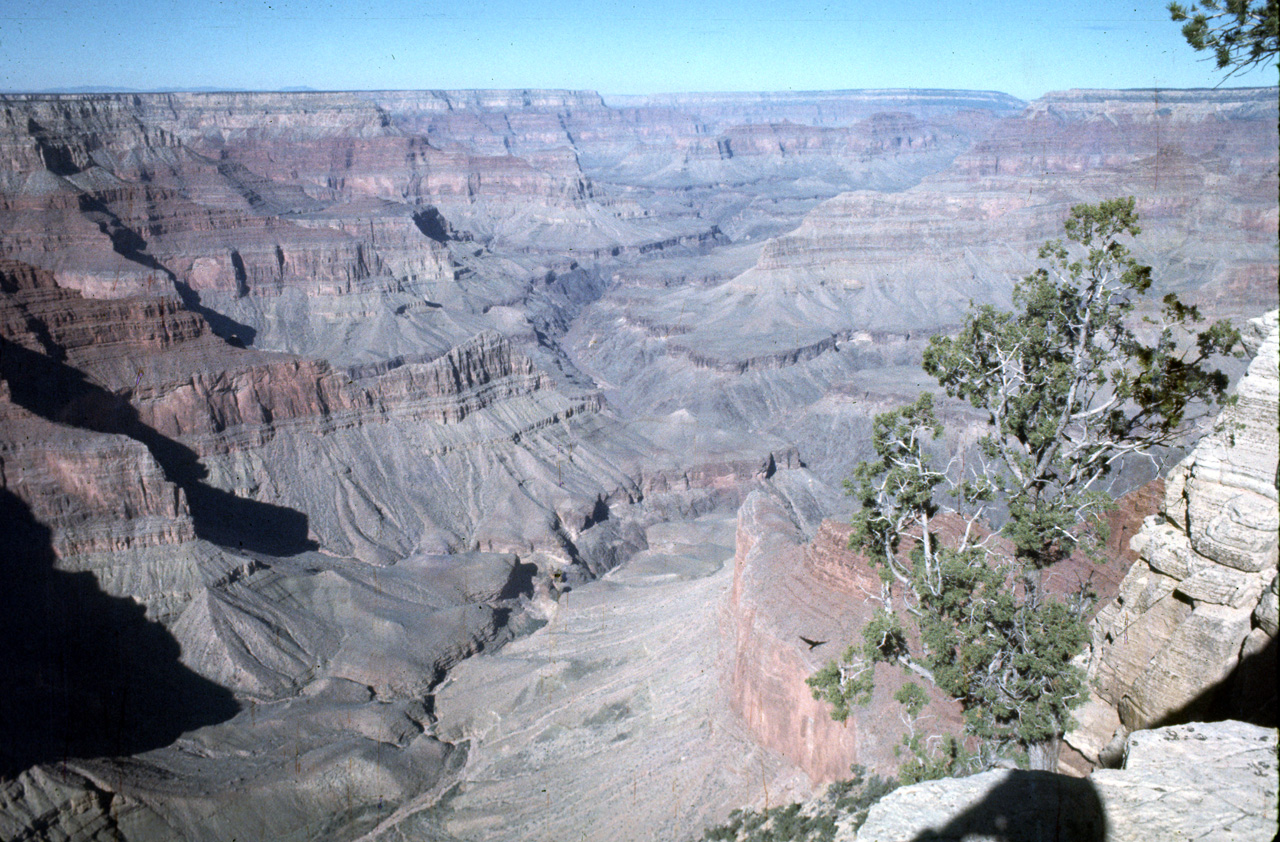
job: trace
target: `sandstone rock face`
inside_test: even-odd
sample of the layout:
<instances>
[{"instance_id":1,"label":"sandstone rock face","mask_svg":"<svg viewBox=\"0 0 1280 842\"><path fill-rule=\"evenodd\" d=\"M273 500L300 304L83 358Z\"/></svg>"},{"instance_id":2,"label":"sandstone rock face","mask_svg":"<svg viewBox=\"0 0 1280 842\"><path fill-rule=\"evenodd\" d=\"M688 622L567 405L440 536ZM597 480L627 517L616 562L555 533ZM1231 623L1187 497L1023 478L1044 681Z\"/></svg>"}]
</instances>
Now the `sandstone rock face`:
<instances>
[{"instance_id":1,"label":"sandstone rock face","mask_svg":"<svg viewBox=\"0 0 1280 842\"><path fill-rule=\"evenodd\" d=\"M1138 97L1089 94L1068 112L988 92L884 91L682 96L608 103L586 91L0 96L0 516L15 548L4 547L4 674L32 677L0 699L3 834L145 839L507 837L508 802L533 778L566 795L563 813L530 803L519 820L546 839L597 825L614 838L688 835L748 800L759 803L845 773L851 761L890 765L900 719L833 725L802 680L857 631L866 572L841 554L839 482L865 450L870 418L928 386L917 365L922 339L952 323L968 300L999 301L1070 202L1128 192L1144 195L1154 243L1142 257L1218 312L1254 314L1274 298L1274 104L1240 90L1171 95L1153 118ZM678 767L691 745L703 752L704 790L668 813L662 793L689 780L647 769ZM616 756L639 774L631 800L650 803L631 828L602 820L630 806L609 770ZM1186 580L1187 599L1233 601L1231 574ZM971 442L983 419L949 405L946 448ZM1274 588L1253 610L1247 650L1275 628ZM1206 526L1200 542L1225 559L1237 547ZM753 492L741 518L737 559L722 528ZM600 635L577 637L555 620L591 625ZM543 644L577 651L540 661ZM802 650L799 635L831 642Z\"/></svg>"},{"instance_id":2,"label":"sandstone rock face","mask_svg":"<svg viewBox=\"0 0 1280 842\"><path fill-rule=\"evenodd\" d=\"M960 840L1138 840L1161 839L1271 840L1276 831L1276 731L1235 721L1183 725L1132 733L1127 740L1124 769L1096 771L1088 780L1024 771L992 771L966 778L931 781L896 790L871 808L866 822L855 838L861 842L895 842L913 839Z\"/></svg>"},{"instance_id":3,"label":"sandstone rock face","mask_svg":"<svg viewBox=\"0 0 1280 842\"><path fill-rule=\"evenodd\" d=\"M832 720L828 703L814 700L805 679L860 639L860 629L879 608L882 581L864 557L848 548L851 527L821 517L829 503L821 498L830 492L810 474L785 474L751 493L739 509L733 585L723 611L722 631L725 649L734 657L726 672L726 690L731 705L762 744L788 757L818 784L848 778L851 764L890 775L901 762L900 740L912 727L927 740L963 732L959 707L939 691L924 685L933 697L914 726L909 726L892 695L913 676L887 664L877 664L872 702L854 710L844 724ZM1122 563L1101 565L1074 556L1045 570L1046 588L1068 592L1089 575L1102 599L1113 597L1122 574ZM1112 522L1118 534L1137 525L1132 514ZM936 528L944 531L957 525L944 519ZM801 637L822 643L811 648Z\"/></svg>"},{"instance_id":4,"label":"sandstone rock face","mask_svg":"<svg viewBox=\"0 0 1280 842\"><path fill-rule=\"evenodd\" d=\"M1277 316L1274 310L1264 319L1264 337L1246 376L1236 389L1238 404L1219 421L1225 428L1202 441L1195 453L1171 473L1164 512L1173 525L1186 533L1193 552L1222 566L1215 577L1230 576L1229 570L1252 573L1273 569L1278 563L1275 536L1277 525L1276 476L1273 466L1277 452L1275 414L1276 410ZM1236 601L1247 600L1244 594Z\"/></svg>"},{"instance_id":5,"label":"sandstone rock face","mask_svg":"<svg viewBox=\"0 0 1280 842\"><path fill-rule=\"evenodd\" d=\"M783 481L750 494L739 511L733 582L724 610L722 635L727 656L726 691L733 709L762 744L783 754L816 781L824 783L847 777L852 764L888 772L897 765L896 751L907 729L892 695L909 680L904 671L884 664L876 665L876 686L871 704L854 710L844 724L832 720L828 703L814 699L805 679L856 640L857 631L879 607L880 577L860 558L846 549L848 532L828 523L818 528L819 507L813 497L811 476L802 485L789 476ZM960 715L952 702L937 696L919 717L920 726L935 734L952 733L960 729ZM805 544L805 527L817 533L814 542ZM820 646L809 647L801 638L823 642Z\"/></svg>"},{"instance_id":6,"label":"sandstone rock face","mask_svg":"<svg viewBox=\"0 0 1280 842\"><path fill-rule=\"evenodd\" d=\"M1237 390L1238 403L1222 412L1215 429L1170 473L1161 514L1149 517L1130 544L1140 557L1121 584L1119 595L1095 620L1088 668L1091 684L1099 699L1117 710L1123 729L1134 730L1175 717L1190 717L1215 707L1214 692L1235 695L1228 708L1235 716L1275 716L1274 656L1277 547L1277 499L1274 479L1277 461L1277 329L1275 311L1260 321L1256 332L1265 337ZM1110 741L1106 716L1067 739L1089 747L1095 761L1097 747ZM1218 689L1240 665L1243 671L1236 684Z\"/></svg>"}]
</instances>

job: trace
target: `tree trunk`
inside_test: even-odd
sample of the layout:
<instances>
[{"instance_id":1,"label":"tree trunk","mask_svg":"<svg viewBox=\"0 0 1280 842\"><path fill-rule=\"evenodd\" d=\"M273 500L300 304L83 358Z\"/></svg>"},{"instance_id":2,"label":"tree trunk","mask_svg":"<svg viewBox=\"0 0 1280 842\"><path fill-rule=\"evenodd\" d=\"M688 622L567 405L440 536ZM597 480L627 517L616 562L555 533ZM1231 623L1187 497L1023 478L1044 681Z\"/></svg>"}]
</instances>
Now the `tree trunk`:
<instances>
[{"instance_id":1,"label":"tree trunk","mask_svg":"<svg viewBox=\"0 0 1280 842\"><path fill-rule=\"evenodd\" d=\"M1061 735L1040 743L1031 744L1027 750L1029 768L1033 770L1057 772L1059 756L1061 747Z\"/></svg>"}]
</instances>

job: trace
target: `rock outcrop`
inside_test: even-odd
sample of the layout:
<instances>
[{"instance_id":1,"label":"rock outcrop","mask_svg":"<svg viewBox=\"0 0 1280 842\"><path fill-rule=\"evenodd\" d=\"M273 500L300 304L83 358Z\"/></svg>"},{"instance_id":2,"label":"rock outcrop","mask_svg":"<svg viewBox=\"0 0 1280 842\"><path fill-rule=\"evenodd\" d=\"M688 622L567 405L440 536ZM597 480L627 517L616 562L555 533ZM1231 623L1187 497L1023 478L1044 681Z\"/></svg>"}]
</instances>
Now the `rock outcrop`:
<instances>
[{"instance_id":1,"label":"rock outcrop","mask_svg":"<svg viewBox=\"0 0 1280 842\"><path fill-rule=\"evenodd\" d=\"M1276 720L1275 674L1277 543L1277 317L1275 311L1253 325L1255 357L1236 391L1236 403L1222 412L1213 429L1169 475L1161 513L1148 517L1130 545L1140 556L1121 584L1117 598L1094 620L1087 672L1096 698L1081 712L1082 727L1067 739L1095 762L1114 734L1216 714L1267 722Z\"/></svg>"},{"instance_id":2,"label":"rock outcrop","mask_svg":"<svg viewBox=\"0 0 1280 842\"><path fill-rule=\"evenodd\" d=\"M807 472L790 472L750 493L739 510L733 584L723 610L722 637L730 661L726 666L725 689L731 706L762 744L786 756L819 784L847 778L851 764L889 775L903 762L901 739L911 729L929 739L963 732L960 708L942 692L925 684L932 701L914 724L908 724L892 695L913 677L905 670L886 664L876 664L874 697L867 705L855 707L845 723L832 721L830 704L814 699L805 679L860 639L860 629L880 607L881 578L864 556L848 548L851 527L822 517L823 510L832 504L822 496L832 493ZM1045 571L1045 586L1053 592L1069 592L1088 578L1103 601L1115 595L1124 569L1123 561L1098 566L1081 553L1055 564ZM1132 533L1138 521L1127 498L1110 524L1117 534ZM945 531L957 525L944 519L936 528Z\"/></svg>"},{"instance_id":3,"label":"rock outcrop","mask_svg":"<svg viewBox=\"0 0 1280 842\"><path fill-rule=\"evenodd\" d=\"M887 764L901 727L895 713L835 726L802 680L857 630L865 570L841 554L836 484L865 450L870 416L919 392L918 349L970 299L999 301L1031 242L1056 231L1067 203L1119 192L1149 193L1156 268L1219 308L1256 314L1274 290L1274 108L1239 90L1172 95L1154 122L1131 95L1087 96L1067 119L992 92L884 91L669 97L607 104L589 91L0 95L0 514L18 549L3 552L7 675L16 675L0 738L0 835L198 839L484 835L528 782L503 752L576 794L561 814L530 802L522 815L547 839L574 835L600 803L624 816L629 800L608 773L619 757L638 775L705 747L701 799L665 810L674 775L641 776L630 798L651 801L634 836L681 835L748 799L798 793L858 762ZM1049 170L1008 156L1051 120ZM467 706L501 685L516 692L491 704L506 728ZM744 502L733 569L720 525ZM958 411L946 447L961 446L981 420ZM1159 186L1148 186L1144 144L1158 130ZM584 646L569 659L539 660L541 645ZM608 627L601 637L553 627L556 619ZM583 673L594 640L617 660Z\"/></svg>"},{"instance_id":4,"label":"rock outcrop","mask_svg":"<svg viewBox=\"0 0 1280 842\"><path fill-rule=\"evenodd\" d=\"M1235 721L1189 724L1133 733L1127 738L1123 769L1098 771L1086 780L1047 773L1015 770L992 771L966 778L930 781L896 790L872 807L856 838L860 842L901 842L918 838L949 842L1016 839L1029 841L1067 839L1083 842L1125 842L1158 839L1210 839L1269 842L1277 828L1277 731Z\"/></svg>"},{"instance_id":5,"label":"rock outcrop","mask_svg":"<svg viewBox=\"0 0 1280 842\"><path fill-rule=\"evenodd\" d=\"M885 664L876 664L876 687L870 704L855 709L844 723L833 721L828 703L814 699L805 680L827 661L840 655L878 608L879 577L859 556L846 550L848 532L821 520L822 507L813 494L822 487L802 471L751 493L739 510L732 587L724 606L721 632L725 654L725 690L731 708L741 717L757 741L787 757L817 783L847 778L851 764L888 772L897 766L901 737L908 731L892 695L910 679L904 670ZM940 696L933 699L917 721L931 733L954 733L962 726L957 706ZM802 638L819 642L811 647Z\"/></svg>"}]
</instances>

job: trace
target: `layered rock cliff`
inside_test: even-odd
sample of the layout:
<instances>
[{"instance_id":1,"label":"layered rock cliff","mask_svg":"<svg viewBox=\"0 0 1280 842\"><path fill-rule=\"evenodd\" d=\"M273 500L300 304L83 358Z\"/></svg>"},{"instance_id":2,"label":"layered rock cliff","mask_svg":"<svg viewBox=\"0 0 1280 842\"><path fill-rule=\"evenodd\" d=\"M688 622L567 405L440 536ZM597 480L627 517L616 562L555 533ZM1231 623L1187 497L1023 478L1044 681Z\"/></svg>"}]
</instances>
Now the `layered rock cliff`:
<instances>
[{"instance_id":1,"label":"layered rock cliff","mask_svg":"<svg viewBox=\"0 0 1280 842\"><path fill-rule=\"evenodd\" d=\"M1085 96L1069 120L992 93L883 91L772 95L703 95L607 104L590 92L453 92L0 96L0 515L17 548L5 554L5 674L32 677L2 697L3 836L230 838L480 837L499 833L527 782L541 779L563 812L530 801L519 809L532 838L559 839L598 820L613 838L686 835L743 802L801 793L852 763L889 764L901 722L873 717L836 727L802 682L860 623L859 569L822 518L842 515L834 487L865 449L870 416L918 393L921 337L946 327L969 299L1000 301L1027 244L1055 231L1068 202L1126 191L1147 195L1158 274L1221 311L1256 313L1275 274L1266 226L1274 230L1274 112L1248 91L1172 95L1153 122L1130 95ZM1048 121L1060 122L1046 166L970 164ZM665 802L690 755L704 758L697 799ZM1158 128L1159 188L1141 150ZM962 446L975 419L959 415L946 447ZM633 774L630 797L610 775L618 760ZM809 651L798 636L831 641Z\"/></svg>"},{"instance_id":2,"label":"layered rock cliff","mask_svg":"<svg viewBox=\"0 0 1280 842\"><path fill-rule=\"evenodd\" d=\"M1081 728L1067 739L1095 761L1107 762L1106 745L1133 730L1216 715L1274 723L1277 709L1275 675L1277 539L1277 338L1276 310L1253 324L1255 357L1237 388L1236 403L1222 412L1213 429L1169 475L1161 512L1148 518L1130 544L1139 557L1121 584L1118 596L1095 619L1087 665L1094 698L1080 714Z\"/></svg>"},{"instance_id":3,"label":"layered rock cliff","mask_svg":"<svg viewBox=\"0 0 1280 842\"><path fill-rule=\"evenodd\" d=\"M964 731L960 708L941 692L926 685L931 703L912 724L892 695L914 676L889 664L876 664L874 696L867 705L855 707L845 723L833 721L829 703L815 700L805 680L860 639L860 630L880 608L881 578L865 557L848 548L851 527L822 517L831 502L821 497L834 493L806 472L791 472L752 492L739 510L732 586L723 608L721 636L729 657L724 678L727 701L760 743L788 757L818 784L848 778L851 765L890 774L903 761L901 738L909 733L934 740ZM1067 593L1087 579L1103 603L1116 596L1129 557L1099 565L1079 554L1047 568L1044 579L1048 590ZM1140 491L1122 500L1110 523L1114 537L1133 535L1142 515L1134 509L1152 495ZM1112 538L1106 550L1121 556L1119 542ZM945 519L939 529L951 528Z\"/></svg>"},{"instance_id":4,"label":"layered rock cliff","mask_svg":"<svg viewBox=\"0 0 1280 842\"><path fill-rule=\"evenodd\" d=\"M134 450L158 483L137 506L126 504L124 524L115 507L131 495L99 490L87 496L103 507L95 517L79 506L84 531L138 529L133 517L186 517L193 506L197 534L236 545L250 529L231 521L253 515L273 524L277 535L262 549L297 549L318 539L331 549L386 555L362 537L366 518L402 517L386 494L369 494L378 477L361 454L387 435L414 435L420 470L434 458L442 471L479 442L498 437L517 447L522 435L574 423L568 419L600 411L600 397L590 392L562 393L504 338L484 332L430 362L394 362L355 378L323 361L237 348L212 335L201 316L183 309L178 298L92 300L58 287L51 274L10 263L4 302L6 338L5 378L15 403L6 482L25 485L43 474L22 472L21 458L46 459L44 442L68 435L47 423L110 435L115 447ZM71 518L49 514L64 556L133 546L127 542L112 547L78 531ZM335 463L346 468L303 485L287 480L300 448L311 448L314 464ZM26 496L42 515L58 496L32 489ZM437 527L455 531L466 521L452 511L438 514ZM473 533L466 543L493 545L491 536ZM43 432L19 434L17 418ZM402 528L398 540L416 544L415 534ZM133 472L124 472L115 481L129 486ZM417 503L417 522L431 523ZM383 513L369 500L380 496ZM491 410L501 404L500 421Z\"/></svg>"},{"instance_id":5,"label":"layered rock cliff","mask_svg":"<svg viewBox=\"0 0 1280 842\"><path fill-rule=\"evenodd\" d=\"M852 640L849 633L865 624L878 608L879 578L863 561L844 549L848 537L825 526L812 544L806 545L802 524L816 530L821 509L812 497L812 477L785 477L785 481L752 493L739 510L732 584L722 618L722 638L726 656L724 683L728 702L761 744L780 752L802 769L815 783L847 778L851 764L884 770L896 767L900 740L909 727L900 717L892 695L909 680L904 671L884 664L876 665L876 689L869 705L856 709L844 723L833 721L828 704L813 698L805 680L828 660L838 657ZM940 698L933 700L920 717L934 734L959 730L959 710ZM810 647L802 638L821 642Z\"/></svg>"}]
</instances>

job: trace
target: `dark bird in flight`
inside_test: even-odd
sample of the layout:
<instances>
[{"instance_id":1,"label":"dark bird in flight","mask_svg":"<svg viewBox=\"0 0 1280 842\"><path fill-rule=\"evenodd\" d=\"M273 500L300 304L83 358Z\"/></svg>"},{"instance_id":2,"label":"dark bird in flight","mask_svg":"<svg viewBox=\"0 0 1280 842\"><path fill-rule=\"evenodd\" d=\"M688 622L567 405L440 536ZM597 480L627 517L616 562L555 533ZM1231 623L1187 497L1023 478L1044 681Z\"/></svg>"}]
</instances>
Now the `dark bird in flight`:
<instances>
[{"instance_id":1,"label":"dark bird in flight","mask_svg":"<svg viewBox=\"0 0 1280 842\"><path fill-rule=\"evenodd\" d=\"M810 650L826 643L827 641L820 641L811 639L804 636L799 636L799 639L803 642L808 645Z\"/></svg>"}]
</instances>

